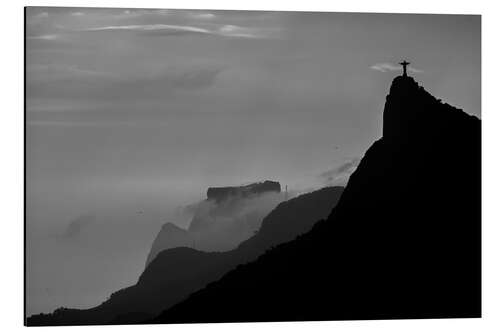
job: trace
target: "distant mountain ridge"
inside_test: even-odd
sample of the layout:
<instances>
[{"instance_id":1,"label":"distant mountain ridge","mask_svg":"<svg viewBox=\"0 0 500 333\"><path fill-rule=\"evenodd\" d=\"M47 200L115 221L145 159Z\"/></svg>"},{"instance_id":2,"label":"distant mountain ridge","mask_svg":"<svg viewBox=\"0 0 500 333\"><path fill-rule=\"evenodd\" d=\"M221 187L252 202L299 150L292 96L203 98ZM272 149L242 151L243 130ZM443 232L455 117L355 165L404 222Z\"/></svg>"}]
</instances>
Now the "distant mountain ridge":
<instances>
[{"instance_id":1,"label":"distant mountain ridge","mask_svg":"<svg viewBox=\"0 0 500 333\"><path fill-rule=\"evenodd\" d=\"M50 314L42 314L31 316L26 322L30 326L66 325L116 324L135 323L150 319L163 310L183 300L190 294L216 280L238 265L253 260L270 248L283 242L289 241L306 232L318 221L326 217L339 200L343 191L343 187L328 187L290 199L281 203L264 218L260 229L254 236L240 244L236 249L226 252L204 252L185 247L173 248L160 252L146 268L135 285L113 293L107 301L94 308L84 310L70 309L60 309Z\"/></svg>"},{"instance_id":2,"label":"distant mountain ridge","mask_svg":"<svg viewBox=\"0 0 500 333\"><path fill-rule=\"evenodd\" d=\"M380 319L481 317L481 120L438 100L422 88L411 77L401 76L394 79L384 109L383 137L368 149L355 172L351 176L341 199L327 219L316 224L311 231L290 242L277 246L253 262L242 265L163 313L150 323L179 323Z\"/></svg>"},{"instance_id":3,"label":"distant mountain ridge","mask_svg":"<svg viewBox=\"0 0 500 333\"><path fill-rule=\"evenodd\" d=\"M281 194L281 186L279 182L267 180L263 182L257 182L242 186L220 187L210 187L207 191L207 198L201 202L188 206L194 214L187 229L183 229L171 223L164 224L155 238L146 260L146 266L162 251L167 249L184 246L204 251L227 251L233 249L243 241L249 238L259 229L262 219L278 204L285 199Z\"/></svg>"}]
</instances>

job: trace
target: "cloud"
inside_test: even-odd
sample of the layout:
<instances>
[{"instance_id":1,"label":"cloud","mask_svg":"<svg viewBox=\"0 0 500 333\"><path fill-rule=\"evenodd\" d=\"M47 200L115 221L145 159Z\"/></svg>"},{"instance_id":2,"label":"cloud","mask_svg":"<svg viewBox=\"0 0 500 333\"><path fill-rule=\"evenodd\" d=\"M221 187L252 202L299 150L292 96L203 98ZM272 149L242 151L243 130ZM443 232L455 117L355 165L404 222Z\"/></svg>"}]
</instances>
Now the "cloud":
<instances>
[{"instance_id":1,"label":"cloud","mask_svg":"<svg viewBox=\"0 0 500 333\"><path fill-rule=\"evenodd\" d=\"M33 81L41 80L49 83L53 80L61 80L80 79L84 79L90 77L96 77L105 78L110 76L113 74L106 72L102 72L85 69L82 69L77 66L61 65L52 64L48 65L39 64L35 64L27 67L26 69L28 82Z\"/></svg>"},{"instance_id":2,"label":"cloud","mask_svg":"<svg viewBox=\"0 0 500 333\"><path fill-rule=\"evenodd\" d=\"M47 35L29 36L28 35L27 39L32 40L55 40L59 38L60 37L56 34L47 34Z\"/></svg>"},{"instance_id":3,"label":"cloud","mask_svg":"<svg viewBox=\"0 0 500 333\"><path fill-rule=\"evenodd\" d=\"M224 69L219 66L208 65L170 66L156 69L152 72L130 75L85 69L73 66L55 65L31 65L26 68L27 81L26 90L30 100L56 100L60 102L66 100L73 101L112 102L118 100L122 101L163 100L168 96L178 93L185 93L206 88L214 84L215 80Z\"/></svg>"},{"instance_id":4,"label":"cloud","mask_svg":"<svg viewBox=\"0 0 500 333\"><path fill-rule=\"evenodd\" d=\"M96 215L83 215L79 217L70 222L62 235L63 238L70 238L70 239L78 237L84 229L88 227L90 224L94 223L96 219Z\"/></svg>"},{"instance_id":5,"label":"cloud","mask_svg":"<svg viewBox=\"0 0 500 333\"><path fill-rule=\"evenodd\" d=\"M346 161L340 165L334 168L324 172L320 174L320 177L326 185L337 185L346 181L349 176L354 172L358 165L360 161L360 157L356 157Z\"/></svg>"},{"instance_id":6,"label":"cloud","mask_svg":"<svg viewBox=\"0 0 500 333\"><path fill-rule=\"evenodd\" d=\"M161 15L169 15L171 12L171 10L167 9L157 9L159 10L155 10L154 13Z\"/></svg>"},{"instance_id":7,"label":"cloud","mask_svg":"<svg viewBox=\"0 0 500 333\"><path fill-rule=\"evenodd\" d=\"M378 63L376 64L371 66L370 68L374 70L382 72L395 71L399 71L403 70L401 65L397 65L390 63ZM420 73L424 71L413 67L409 66L408 69L409 72L418 73Z\"/></svg>"},{"instance_id":8,"label":"cloud","mask_svg":"<svg viewBox=\"0 0 500 333\"><path fill-rule=\"evenodd\" d=\"M266 31L262 29L252 28L243 27L234 25L224 25L218 29L218 34L222 36L230 37L249 38L263 38L270 37L269 31Z\"/></svg>"},{"instance_id":9,"label":"cloud","mask_svg":"<svg viewBox=\"0 0 500 333\"><path fill-rule=\"evenodd\" d=\"M45 18L49 16L48 12L41 12L39 13L34 15L33 17L36 18Z\"/></svg>"},{"instance_id":10,"label":"cloud","mask_svg":"<svg viewBox=\"0 0 500 333\"><path fill-rule=\"evenodd\" d=\"M211 31L205 29L193 27L171 26L171 27L143 30L140 33L140 35L145 36L159 36L157 37L175 36L196 35L201 36L214 35Z\"/></svg>"},{"instance_id":11,"label":"cloud","mask_svg":"<svg viewBox=\"0 0 500 333\"><path fill-rule=\"evenodd\" d=\"M119 120L77 120L64 120L60 119L58 120L28 120L26 123L27 126L44 126L49 127L53 126L58 127L76 127L83 128L81 127L94 128L109 128L118 126L123 127L138 128L136 127L145 126L145 122L141 122L136 120L125 121ZM147 123L146 126L150 128L153 126L165 127L168 123L163 121L157 121L153 124Z\"/></svg>"},{"instance_id":12,"label":"cloud","mask_svg":"<svg viewBox=\"0 0 500 333\"><path fill-rule=\"evenodd\" d=\"M82 12L74 12L70 14L72 15L70 16L78 16L76 17L80 16L82 16L86 15Z\"/></svg>"},{"instance_id":13,"label":"cloud","mask_svg":"<svg viewBox=\"0 0 500 333\"><path fill-rule=\"evenodd\" d=\"M267 38L274 37L277 31L269 29L244 27L235 25L220 25L212 29L198 27L186 25L147 24L143 24L139 25L122 25L104 26L84 29L81 31L92 32L115 31L113 32L126 31L140 33L141 35L156 36L175 36L191 34L210 36L216 36L240 38Z\"/></svg>"},{"instance_id":14,"label":"cloud","mask_svg":"<svg viewBox=\"0 0 500 333\"><path fill-rule=\"evenodd\" d=\"M32 7L28 7L27 10L26 14L26 18L27 28L34 27L38 28L42 26L45 26L50 23L51 20L48 20L49 14L47 11L41 11L41 12L36 9Z\"/></svg>"},{"instance_id":15,"label":"cloud","mask_svg":"<svg viewBox=\"0 0 500 333\"><path fill-rule=\"evenodd\" d=\"M155 31L174 32L172 33L181 32L190 32L204 34L208 34L211 32L206 29L189 26L172 25L158 24L148 24L146 25L127 25L111 26L107 26L92 28L85 29L84 31L127 31L150 32Z\"/></svg>"},{"instance_id":16,"label":"cloud","mask_svg":"<svg viewBox=\"0 0 500 333\"><path fill-rule=\"evenodd\" d=\"M198 249L214 251L228 250L238 245L241 241L249 238L259 229L263 218L267 215L280 203L285 200L285 196L283 192L267 192L253 195L249 197L232 196L218 203L212 200L206 200L181 208L177 212L177 219L190 220L188 231L195 240Z\"/></svg>"},{"instance_id":17,"label":"cloud","mask_svg":"<svg viewBox=\"0 0 500 333\"><path fill-rule=\"evenodd\" d=\"M190 13L189 16L196 19L211 19L215 18L215 15L211 13Z\"/></svg>"},{"instance_id":18,"label":"cloud","mask_svg":"<svg viewBox=\"0 0 500 333\"><path fill-rule=\"evenodd\" d=\"M116 12L115 10L106 13L107 19L116 20L116 19L120 20L125 19L125 20L136 19L146 19L155 18L159 19L164 18L171 15L180 10L174 10L176 11L165 9L161 9L157 10L153 9L127 9Z\"/></svg>"},{"instance_id":19,"label":"cloud","mask_svg":"<svg viewBox=\"0 0 500 333\"><path fill-rule=\"evenodd\" d=\"M47 51L55 53L70 51L74 52L87 50L84 45L75 44L75 41L68 37L67 35L58 33L49 33L51 34L32 35L28 34L26 38L27 46L26 52L31 55L36 53L40 51Z\"/></svg>"}]
</instances>

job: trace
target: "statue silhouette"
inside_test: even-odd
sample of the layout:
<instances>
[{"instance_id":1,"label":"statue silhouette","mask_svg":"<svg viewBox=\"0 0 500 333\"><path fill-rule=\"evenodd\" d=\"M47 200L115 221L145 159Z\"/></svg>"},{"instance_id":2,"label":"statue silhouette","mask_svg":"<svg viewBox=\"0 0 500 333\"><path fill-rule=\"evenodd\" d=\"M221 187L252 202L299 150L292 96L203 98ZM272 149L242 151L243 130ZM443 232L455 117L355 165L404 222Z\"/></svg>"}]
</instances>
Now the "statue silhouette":
<instances>
[{"instance_id":1,"label":"statue silhouette","mask_svg":"<svg viewBox=\"0 0 500 333\"><path fill-rule=\"evenodd\" d=\"M406 77L407 77L407 67L410 63L411 62L407 62L405 59L404 61L399 63L399 64L403 66L403 76Z\"/></svg>"}]
</instances>

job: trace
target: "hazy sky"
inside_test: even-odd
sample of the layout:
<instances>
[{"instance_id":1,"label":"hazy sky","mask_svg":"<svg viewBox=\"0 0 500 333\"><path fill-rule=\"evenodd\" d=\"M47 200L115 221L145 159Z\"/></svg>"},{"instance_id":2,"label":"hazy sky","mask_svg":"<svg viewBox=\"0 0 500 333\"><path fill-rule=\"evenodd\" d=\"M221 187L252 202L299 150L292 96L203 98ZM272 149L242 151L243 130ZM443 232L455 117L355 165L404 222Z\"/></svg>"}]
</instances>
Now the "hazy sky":
<instances>
[{"instance_id":1,"label":"hazy sky","mask_svg":"<svg viewBox=\"0 0 500 333\"><path fill-rule=\"evenodd\" d=\"M28 313L53 310L54 305L77 306L93 305L119 286L127 285L137 278L155 234L176 205L191 203L203 197L207 187L213 185L232 185L264 179L276 180L297 190L343 181L372 142L381 136L383 107L391 80L401 72L395 64L405 58L412 62L410 74L435 96L471 114L480 115L480 17L476 16L263 12L64 8L32 8L26 12L26 66L28 289ZM145 214L135 215L136 210L144 210ZM171 221L184 226L186 221Z\"/></svg>"}]
</instances>

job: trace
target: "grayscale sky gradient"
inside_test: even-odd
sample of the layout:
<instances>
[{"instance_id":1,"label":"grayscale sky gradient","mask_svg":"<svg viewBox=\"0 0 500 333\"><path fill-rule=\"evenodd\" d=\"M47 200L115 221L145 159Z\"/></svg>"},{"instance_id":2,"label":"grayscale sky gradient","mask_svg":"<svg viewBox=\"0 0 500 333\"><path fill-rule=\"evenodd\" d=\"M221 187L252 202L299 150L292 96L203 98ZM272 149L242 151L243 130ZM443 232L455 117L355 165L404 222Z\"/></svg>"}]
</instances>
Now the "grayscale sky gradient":
<instances>
[{"instance_id":1,"label":"grayscale sky gradient","mask_svg":"<svg viewBox=\"0 0 500 333\"><path fill-rule=\"evenodd\" d=\"M381 136L383 105L392 79L401 72L396 64L404 58L412 62L410 72L431 94L480 117L480 16L260 12L65 8L31 8L26 12L26 101L28 314L52 310L57 306L85 307L98 304L112 291L135 282L157 231L166 220L185 226L187 221L175 220L174 208L203 198L208 185L233 185L266 179L277 180L296 192L345 181L371 143Z\"/></svg>"}]
</instances>

